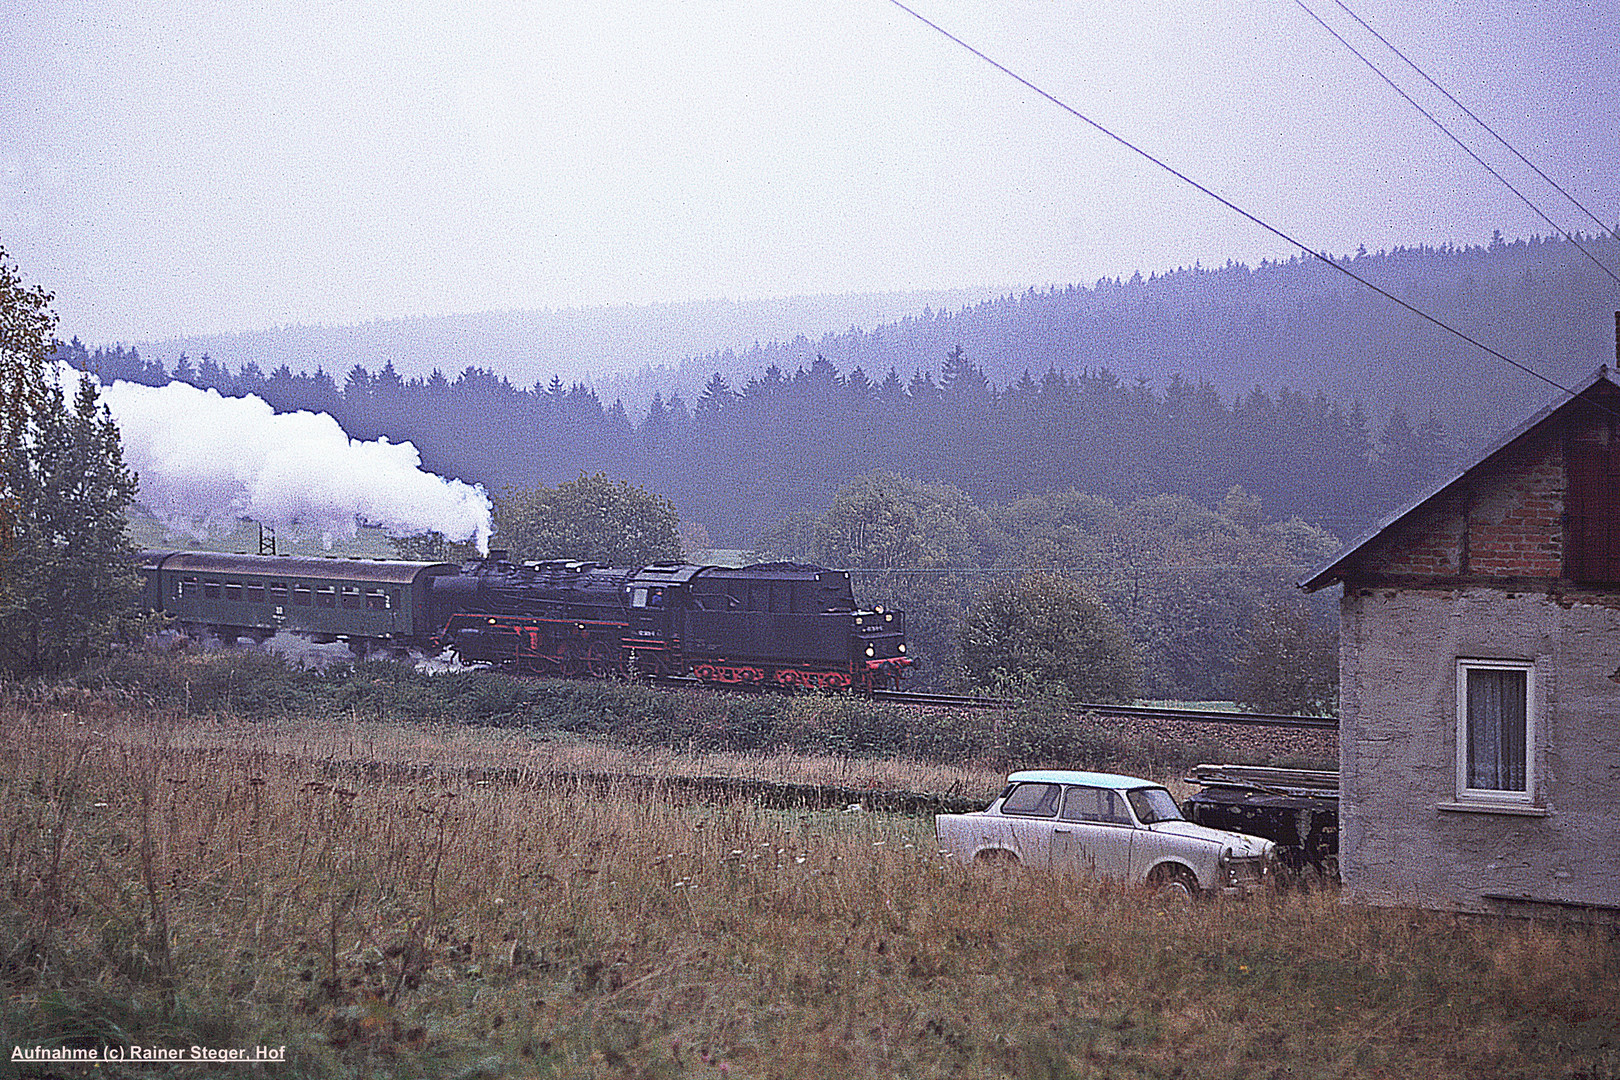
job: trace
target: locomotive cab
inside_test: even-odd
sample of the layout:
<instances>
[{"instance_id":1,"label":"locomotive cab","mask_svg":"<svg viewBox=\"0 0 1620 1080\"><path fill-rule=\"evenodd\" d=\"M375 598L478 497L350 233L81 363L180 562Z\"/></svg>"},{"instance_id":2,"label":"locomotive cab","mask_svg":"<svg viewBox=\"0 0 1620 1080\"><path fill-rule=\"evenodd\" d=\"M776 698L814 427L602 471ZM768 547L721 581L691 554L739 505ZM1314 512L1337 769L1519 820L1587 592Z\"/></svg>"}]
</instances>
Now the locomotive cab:
<instances>
[{"instance_id":1,"label":"locomotive cab","mask_svg":"<svg viewBox=\"0 0 1620 1080\"><path fill-rule=\"evenodd\" d=\"M688 588L690 581L704 568L685 564L660 563L646 566L627 580L623 587L623 603L628 614L623 643L632 669L643 674L663 675L680 673L682 667L683 621L681 614L690 604Z\"/></svg>"},{"instance_id":2,"label":"locomotive cab","mask_svg":"<svg viewBox=\"0 0 1620 1080\"><path fill-rule=\"evenodd\" d=\"M781 688L868 689L891 684L911 661L904 656L903 619L898 612L871 612L856 609L848 572L792 563L767 563L738 568L682 567L679 579L658 593L659 581L678 568L650 568L630 583L632 606L640 598L636 590L646 585L646 624L668 627L671 653L695 676L705 682Z\"/></svg>"}]
</instances>

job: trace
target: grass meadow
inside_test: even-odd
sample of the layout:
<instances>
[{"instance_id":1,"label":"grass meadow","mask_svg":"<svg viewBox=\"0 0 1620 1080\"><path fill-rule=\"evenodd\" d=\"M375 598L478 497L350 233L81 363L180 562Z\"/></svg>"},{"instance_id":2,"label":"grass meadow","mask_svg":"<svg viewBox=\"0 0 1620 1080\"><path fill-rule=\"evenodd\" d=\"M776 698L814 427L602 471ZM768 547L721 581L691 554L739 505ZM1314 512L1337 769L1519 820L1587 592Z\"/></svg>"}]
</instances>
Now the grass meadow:
<instances>
[{"instance_id":1,"label":"grass meadow","mask_svg":"<svg viewBox=\"0 0 1620 1080\"><path fill-rule=\"evenodd\" d=\"M231 716L189 716L88 690L53 690L0 706L0 839L6 851L0 901L0 1052L14 1047L287 1047L284 1063L231 1067L231 1077L1429 1077L1612 1077L1620 1074L1620 941L1607 929L1346 906L1332 891L1282 893L1256 901L1163 906L1132 890L1085 880L960 866L935 850L931 820L860 812L769 809L743 800L696 802L657 781L686 771L994 794L1000 770L838 756L704 755L530 737L516 730L344 718L244 721ZM14 1076L219 1076L222 1067L188 1063L83 1065L0 1060ZM638 774L606 785L570 779L570 772ZM510 770L495 782L464 766L497 763ZM415 773L364 767L371 761L414 765Z\"/></svg>"}]
</instances>

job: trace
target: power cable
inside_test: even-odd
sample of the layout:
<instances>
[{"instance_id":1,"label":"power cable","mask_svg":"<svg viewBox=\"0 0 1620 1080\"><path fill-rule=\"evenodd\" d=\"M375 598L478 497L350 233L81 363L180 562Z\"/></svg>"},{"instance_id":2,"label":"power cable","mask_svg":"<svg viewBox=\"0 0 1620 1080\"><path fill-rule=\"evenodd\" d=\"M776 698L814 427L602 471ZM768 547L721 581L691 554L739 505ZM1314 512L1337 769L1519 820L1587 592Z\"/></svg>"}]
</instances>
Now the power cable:
<instances>
[{"instance_id":1,"label":"power cable","mask_svg":"<svg viewBox=\"0 0 1620 1080\"><path fill-rule=\"evenodd\" d=\"M1400 50L1340 0L1335 0L1336 4L1459 109L1512 153L1543 180L1562 195L1603 230L1616 239L1620 241L1620 231L1604 222L1571 194L1527 158L1493 128L1450 93Z\"/></svg>"},{"instance_id":2,"label":"power cable","mask_svg":"<svg viewBox=\"0 0 1620 1080\"><path fill-rule=\"evenodd\" d=\"M1572 398L1584 400L1607 415L1620 419L1620 413L1571 389L1422 310L1372 282L1193 179L1153 154L1131 142L926 17L899 0L888 0L893 5L973 55L1105 136L1273 235L1333 268L1423 320Z\"/></svg>"},{"instance_id":3,"label":"power cable","mask_svg":"<svg viewBox=\"0 0 1620 1080\"><path fill-rule=\"evenodd\" d=\"M1412 97L1372 61L1305 4L1304 0L1294 0L1295 4L1322 27L1343 46L1360 60L1391 88L1491 175L1516 196L1534 213L1571 243L1615 282L1620 285L1620 278L1576 239L1571 233L1560 226L1529 198L1479 155L1432 113Z\"/></svg>"}]
</instances>

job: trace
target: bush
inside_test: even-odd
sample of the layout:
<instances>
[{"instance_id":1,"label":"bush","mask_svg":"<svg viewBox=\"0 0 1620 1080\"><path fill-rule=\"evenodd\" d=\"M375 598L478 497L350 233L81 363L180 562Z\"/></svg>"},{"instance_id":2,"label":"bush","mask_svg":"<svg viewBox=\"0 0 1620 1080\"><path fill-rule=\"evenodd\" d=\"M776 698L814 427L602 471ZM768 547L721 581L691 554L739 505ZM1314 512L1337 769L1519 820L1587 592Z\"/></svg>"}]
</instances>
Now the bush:
<instances>
[{"instance_id":1,"label":"bush","mask_svg":"<svg viewBox=\"0 0 1620 1080\"><path fill-rule=\"evenodd\" d=\"M842 694L750 694L660 687L637 682L539 679L480 670L428 675L405 664L374 662L330 666L325 672L306 671L273 656L247 651L209 653L150 651L124 653L81 679L81 684L110 690L126 700L185 716L229 714L255 720L301 716L473 724L558 733L626 746L661 747L681 751L745 753L779 751L952 763L973 762L996 768L1041 765L1141 771L1189 766L1214 753L1210 747L1127 734L1077 709L1063 696L1034 697L1011 709L950 710L893 704Z\"/></svg>"},{"instance_id":2,"label":"bush","mask_svg":"<svg viewBox=\"0 0 1620 1080\"><path fill-rule=\"evenodd\" d=\"M1023 682L1043 693L1063 693L1079 701L1111 702L1129 700L1137 677L1135 659L1119 622L1088 589L1058 572L1041 572L989 587L976 599L961 632L961 661L969 677L980 687L995 688Z\"/></svg>"},{"instance_id":3,"label":"bush","mask_svg":"<svg viewBox=\"0 0 1620 1080\"><path fill-rule=\"evenodd\" d=\"M1302 598L1291 598L1256 612L1249 641L1239 656L1236 680L1237 702L1251 712L1331 715L1339 704L1337 619L1316 611Z\"/></svg>"}]
</instances>

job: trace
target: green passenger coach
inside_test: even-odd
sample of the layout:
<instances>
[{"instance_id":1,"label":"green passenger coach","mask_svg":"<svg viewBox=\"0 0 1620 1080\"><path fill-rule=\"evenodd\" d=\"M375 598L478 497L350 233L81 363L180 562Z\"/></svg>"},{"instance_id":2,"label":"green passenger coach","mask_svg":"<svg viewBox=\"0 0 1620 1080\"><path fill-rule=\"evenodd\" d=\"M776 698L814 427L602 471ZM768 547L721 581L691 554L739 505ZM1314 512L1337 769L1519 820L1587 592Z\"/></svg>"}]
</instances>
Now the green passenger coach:
<instances>
[{"instance_id":1,"label":"green passenger coach","mask_svg":"<svg viewBox=\"0 0 1620 1080\"><path fill-rule=\"evenodd\" d=\"M228 642L241 638L263 641L284 630L318 641L346 640L352 644L401 644L433 636L425 579L458 572L454 564L287 556L272 559L224 553L148 551L142 558L145 606L168 613L185 628L205 630Z\"/></svg>"}]
</instances>

